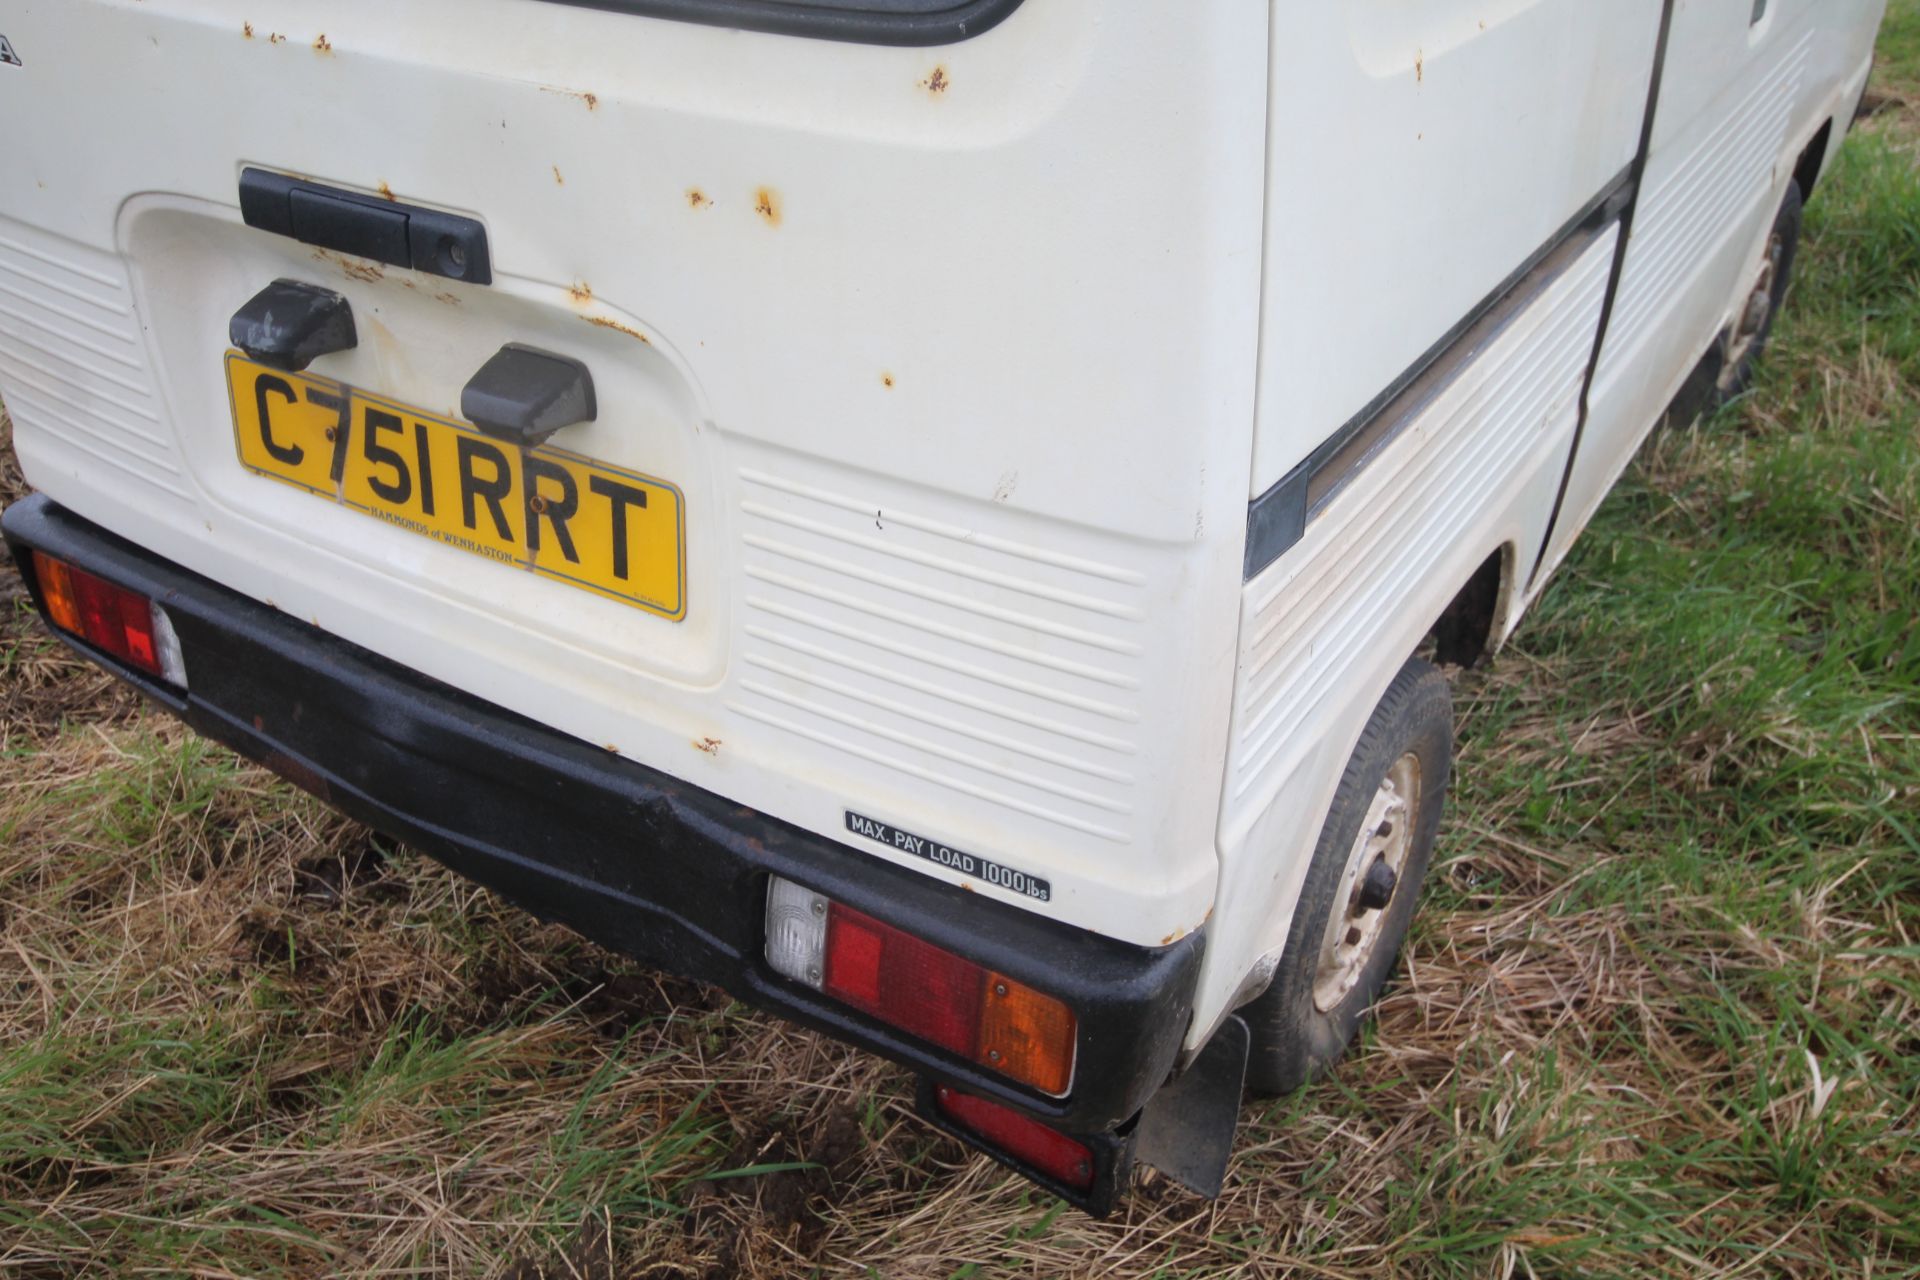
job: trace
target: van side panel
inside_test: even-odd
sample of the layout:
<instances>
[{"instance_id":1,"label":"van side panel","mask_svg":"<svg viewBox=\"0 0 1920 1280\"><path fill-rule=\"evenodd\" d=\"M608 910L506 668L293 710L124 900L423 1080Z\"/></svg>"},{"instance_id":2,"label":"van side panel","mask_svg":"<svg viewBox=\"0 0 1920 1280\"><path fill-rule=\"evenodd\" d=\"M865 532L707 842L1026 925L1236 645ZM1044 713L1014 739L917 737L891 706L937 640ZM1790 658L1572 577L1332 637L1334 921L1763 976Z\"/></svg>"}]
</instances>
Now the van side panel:
<instances>
[{"instance_id":1,"label":"van side panel","mask_svg":"<svg viewBox=\"0 0 1920 1280\"><path fill-rule=\"evenodd\" d=\"M1834 146L1845 135L1883 5L1882 0L1771 0L1757 24L1751 0L1710 0L1676 6L1644 183L1619 288L1591 392L1590 416L1570 472L1564 503L1542 566L1557 566L1689 374L1732 319L1802 149L1827 121L1834 121Z\"/></svg>"},{"instance_id":2,"label":"van side panel","mask_svg":"<svg viewBox=\"0 0 1920 1280\"><path fill-rule=\"evenodd\" d=\"M1310 526L1302 542L1249 585L1242 605L1240 673L1220 823L1223 879L1202 976L1195 1027L1202 1032L1231 1007L1256 956L1277 959L1334 789L1367 717L1404 661L1459 587L1490 554L1541 538L1572 431L1614 255L1616 226L1590 237L1475 359L1408 424Z\"/></svg>"},{"instance_id":3,"label":"van side panel","mask_svg":"<svg viewBox=\"0 0 1920 1280\"><path fill-rule=\"evenodd\" d=\"M1491 5L1349 0L1295 8L1274 35L1262 364L1253 471L1255 497L1295 484L1304 462L1359 415L1390 423L1340 488L1320 492L1298 538L1249 580L1243 598L1232 736L1220 807L1221 886L1198 998L1195 1042L1277 962L1333 790L1366 718L1399 667L1459 589L1491 554L1530 555L1543 537L1573 433L1614 258L1619 194L1638 148L1662 14L1660 0L1598 6L1570 0L1511 0Z\"/></svg>"},{"instance_id":4,"label":"van side panel","mask_svg":"<svg viewBox=\"0 0 1920 1280\"><path fill-rule=\"evenodd\" d=\"M1370 403L1626 169L1636 154L1660 16L1660 0L1499 0L1495 4L1464 0L1343 0L1290 6L1276 29L1260 392L1251 493L1260 496Z\"/></svg>"},{"instance_id":5,"label":"van side panel","mask_svg":"<svg viewBox=\"0 0 1920 1280\"><path fill-rule=\"evenodd\" d=\"M1758 247L1801 150L1829 119L1842 134L1860 94L1883 0L1774 0L1757 24L1751 0L1675 3L1663 87L1621 280L1610 282L1621 231L1616 225L1488 350L1475 349L1467 369L1306 522L1301 540L1250 582L1243 607L1241 668L1221 820L1223 882L1195 1034L1259 988L1284 947L1301 882L1344 763L1372 707L1427 626L1486 556L1504 550L1510 569L1497 630L1510 632L1532 595L1525 587L1571 456L1580 397L1609 289L1616 309L1595 373L1590 416L1550 555L1557 560L1728 314L1735 282ZM1284 187L1291 139L1275 126L1271 167L1267 320L1255 481L1269 481L1315 444L1342 406L1360 402L1370 384L1350 379L1370 353L1363 337L1396 334L1401 354L1442 337L1453 315L1420 313L1418 327L1402 333L1399 313L1369 330L1341 319L1400 303L1404 294L1379 286L1376 267L1385 260L1462 306L1464 269L1414 275L1410 248L1379 229L1368 238L1369 209L1336 207L1320 217L1321 276L1374 284L1363 300L1320 316L1320 344L1296 300L1317 266L1290 241ZM1616 87L1611 106L1580 105L1583 115L1615 122L1608 155L1630 155L1639 145L1663 4L1648 3L1623 24L1617 6L1589 10L1613 35L1629 25L1647 37L1630 52L1590 32L1604 51L1594 81ZM1507 193L1529 190L1520 156L1500 165L1459 145L1441 154L1474 182L1420 189L1421 226L1474 220L1510 227ZM1342 129L1341 193L1367 186L1405 143ZM1551 49L1514 50L1487 82L1502 89L1552 63ZM1275 425L1334 385L1343 388L1310 427ZM1495 264L1464 235L1459 253L1490 275ZM1377 123L1381 117L1336 101L1331 118ZM1515 10L1545 23L1554 6L1519 5ZM1275 83L1286 84L1288 53L1276 47ZM1370 201L1387 200L1392 182L1375 178ZM1493 115L1500 92L1489 89L1480 110ZM1386 377L1391 362L1375 360L1369 378ZM1546 87L1546 116L1563 107ZM1350 3L1349 20L1378 9Z\"/></svg>"}]
</instances>

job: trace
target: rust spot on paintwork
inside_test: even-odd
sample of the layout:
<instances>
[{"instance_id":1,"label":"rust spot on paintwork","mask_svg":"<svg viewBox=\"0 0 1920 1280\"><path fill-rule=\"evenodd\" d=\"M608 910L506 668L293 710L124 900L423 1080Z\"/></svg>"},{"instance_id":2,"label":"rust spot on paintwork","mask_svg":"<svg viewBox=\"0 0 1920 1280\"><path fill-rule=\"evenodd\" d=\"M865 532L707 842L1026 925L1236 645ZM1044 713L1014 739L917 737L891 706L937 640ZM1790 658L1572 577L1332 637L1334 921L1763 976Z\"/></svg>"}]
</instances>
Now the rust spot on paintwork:
<instances>
[{"instance_id":1,"label":"rust spot on paintwork","mask_svg":"<svg viewBox=\"0 0 1920 1280\"><path fill-rule=\"evenodd\" d=\"M568 292L573 302L577 305L584 304L591 301L593 297L592 287L586 281L576 281L569 286Z\"/></svg>"},{"instance_id":2,"label":"rust spot on paintwork","mask_svg":"<svg viewBox=\"0 0 1920 1280\"><path fill-rule=\"evenodd\" d=\"M597 109L598 101L597 95L592 92L567 88L559 86L541 86L542 91L576 98L584 102L590 111Z\"/></svg>"},{"instance_id":3,"label":"rust spot on paintwork","mask_svg":"<svg viewBox=\"0 0 1920 1280\"><path fill-rule=\"evenodd\" d=\"M397 201L397 198L387 182L383 180L377 184L376 190L383 198L389 201Z\"/></svg>"},{"instance_id":4,"label":"rust spot on paintwork","mask_svg":"<svg viewBox=\"0 0 1920 1280\"><path fill-rule=\"evenodd\" d=\"M1424 50L1416 51L1415 67L1416 73L1416 83L1424 83Z\"/></svg>"},{"instance_id":5,"label":"rust spot on paintwork","mask_svg":"<svg viewBox=\"0 0 1920 1280\"><path fill-rule=\"evenodd\" d=\"M757 190L754 205L754 211L771 226L779 226L782 220L781 203L777 192L769 187L762 187Z\"/></svg>"},{"instance_id":6,"label":"rust spot on paintwork","mask_svg":"<svg viewBox=\"0 0 1920 1280\"><path fill-rule=\"evenodd\" d=\"M333 48L325 33L321 33L314 41L313 47L316 52L323 54L332 54Z\"/></svg>"},{"instance_id":7,"label":"rust spot on paintwork","mask_svg":"<svg viewBox=\"0 0 1920 1280\"><path fill-rule=\"evenodd\" d=\"M711 756L717 756L722 745L722 740L712 737L704 737L691 743L695 749Z\"/></svg>"},{"instance_id":8,"label":"rust spot on paintwork","mask_svg":"<svg viewBox=\"0 0 1920 1280\"><path fill-rule=\"evenodd\" d=\"M931 95L941 95L950 88L951 82L948 77L944 66L936 66L930 75L920 83Z\"/></svg>"},{"instance_id":9,"label":"rust spot on paintwork","mask_svg":"<svg viewBox=\"0 0 1920 1280\"><path fill-rule=\"evenodd\" d=\"M247 39L254 39L254 34L253 25L249 22L243 22L243 37Z\"/></svg>"},{"instance_id":10,"label":"rust spot on paintwork","mask_svg":"<svg viewBox=\"0 0 1920 1280\"><path fill-rule=\"evenodd\" d=\"M686 195L690 208L698 210L713 203L709 197L698 188L689 188Z\"/></svg>"},{"instance_id":11,"label":"rust spot on paintwork","mask_svg":"<svg viewBox=\"0 0 1920 1280\"><path fill-rule=\"evenodd\" d=\"M435 300L449 306L462 306L460 298L449 292L437 292L432 295Z\"/></svg>"},{"instance_id":12,"label":"rust spot on paintwork","mask_svg":"<svg viewBox=\"0 0 1920 1280\"><path fill-rule=\"evenodd\" d=\"M287 38L284 34L276 32L268 34L268 39L271 44L285 43Z\"/></svg>"},{"instance_id":13,"label":"rust spot on paintwork","mask_svg":"<svg viewBox=\"0 0 1920 1280\"><path fill-rule=\"evenodd\" d=\"M350 257L323 249L314 249L312 256L315 261L331 263L350 279L365 282L374 282L384 278L384 269L380 264Z\"/></svg>"},{"instance_id":14,"label":"rust spot on paintwork","mask_svg":"<svg viewBox=\"0 0 1920 1280\"><path fill-rule=\"evenodd\" d=\"M895 377L889 372L883 372L881 376L881 381L883 386L890 389L895 386Z\"/></svg>"},{"instance_id":15,"label":"rust spot on paintwork","mask_svg":"<svg viewBox=\"0 0 1920 1280\"><path fill-rule=\"evenodd\" d=\"M650 346L651 340L644 334L628 325L609 317L593 315L581 317L591 324L622 333Z\"/></svg>"},{"instance_id":16,"label":"rust spot on paintwork","mask_svg":"<svg viewBox=\"0 0 1920 1280\"><path fill-rule=\"evenodd\" d=\"M552 171L556 185L564 185L564 179L557 165L553 165Z\"/></svg>"}]
</instances>

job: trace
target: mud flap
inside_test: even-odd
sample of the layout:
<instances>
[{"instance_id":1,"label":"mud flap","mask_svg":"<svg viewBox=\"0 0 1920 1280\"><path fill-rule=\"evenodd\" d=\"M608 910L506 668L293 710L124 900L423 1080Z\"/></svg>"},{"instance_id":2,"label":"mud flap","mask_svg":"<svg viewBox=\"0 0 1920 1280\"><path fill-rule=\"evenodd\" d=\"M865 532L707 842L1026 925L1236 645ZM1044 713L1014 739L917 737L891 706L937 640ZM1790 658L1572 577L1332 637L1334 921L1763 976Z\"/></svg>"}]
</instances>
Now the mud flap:
<instances>
[{"instance_id":1,"label":"mud flap","mask_svg":"<svg viewBox=\"0 0 1920 1280\"><path fill-rule=\"evenodd\" d=\"M1141 1113L1135 1133L1134 1157L1199 1195L1214 1199L1220 1194L1235 1135L1250 1047L1250 1031L1243 1020L1233 1015L1222 1024L1190 1066L1153 1096Z\"/></svg>"}]
</instances>

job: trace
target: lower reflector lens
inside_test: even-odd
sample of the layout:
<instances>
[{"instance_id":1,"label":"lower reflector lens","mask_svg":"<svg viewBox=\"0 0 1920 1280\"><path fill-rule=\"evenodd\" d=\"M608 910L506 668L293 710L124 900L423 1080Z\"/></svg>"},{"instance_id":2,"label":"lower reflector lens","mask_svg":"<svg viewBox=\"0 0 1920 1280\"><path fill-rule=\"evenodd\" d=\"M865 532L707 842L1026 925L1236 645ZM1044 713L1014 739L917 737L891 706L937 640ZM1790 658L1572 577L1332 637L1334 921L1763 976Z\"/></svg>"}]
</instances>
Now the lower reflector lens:
<instances>
[{"instance_id":1,"label":"lower reflector lens","mask_svg":"<svg viewBox=\"0 0 1920 1280\"><path fill-rule=\"evenodd\" d=\"M1011 1157L1016 1163L1036 1171L1071 1189L1082 1191L1091 1188L1094 1178L1095 1158L1090 1148L1074 1139L1002 1105L941 1085L935 1087L935 1102L942 1114L985 1146Z\"/></svg>"}]
</instances>

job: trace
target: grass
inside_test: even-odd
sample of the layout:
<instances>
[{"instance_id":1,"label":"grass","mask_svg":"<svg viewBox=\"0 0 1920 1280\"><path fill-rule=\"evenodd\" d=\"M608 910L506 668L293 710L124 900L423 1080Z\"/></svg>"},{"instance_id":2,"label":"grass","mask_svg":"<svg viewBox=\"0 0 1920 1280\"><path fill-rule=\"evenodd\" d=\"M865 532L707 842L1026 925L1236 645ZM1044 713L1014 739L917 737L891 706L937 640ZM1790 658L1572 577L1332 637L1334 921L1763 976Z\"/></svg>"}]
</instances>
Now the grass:
<instances>
[{"instance_id":1,"label":"grass","mask_svg":"<svg viewBox=\"0 0 1920 1280\"><path fill-rule=\"evenodd\" d=\"M344 821L172 724L46 642L0 577L0 1275L716 1277L1217 1276L1920 1275L1920 527L1920 0L1895 0L1876 81L1879 106L1812 207L1798 285L1759 389L1717 418L1655 437L1500 664L1461 683L1461 784L1405 977L1339 1075L1293 1098L1248 1107L1227 1195L1210 1206L1148 1180L1110 1223L1087 1222L912 1121L904 1073L598 951ZM0 496L22 488L0 447Z\"/></svg>"}]
</instances>

